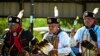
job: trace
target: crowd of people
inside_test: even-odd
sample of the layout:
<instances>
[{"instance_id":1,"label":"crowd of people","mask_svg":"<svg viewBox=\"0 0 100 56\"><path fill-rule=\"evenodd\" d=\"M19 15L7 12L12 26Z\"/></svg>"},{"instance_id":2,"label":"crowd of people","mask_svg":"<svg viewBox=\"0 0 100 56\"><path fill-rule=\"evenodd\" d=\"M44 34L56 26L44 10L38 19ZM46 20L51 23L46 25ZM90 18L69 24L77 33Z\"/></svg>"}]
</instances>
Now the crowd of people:
<instances>
[{"instance_id":1,"label":"crowd of people","mask_svg":"<svg viewBox=\"0 0 100 56\"><path fill-rule=\"evenodd\" d=\"M20 18L16 16L14 16L8 17L8 25L9 29L5 35L4 38L4 42L1 52L1 56L91 56L89 55L96 56L100 56L100 32L99 34L100 30L100 26L95 23L97 23L96 18L94 13L90 12L87 12L87 11L83 13L83 18L84 26L83 26L77 30L73 36L74 37L71 37L64 31L60 28L60 22L59 24L60 20L56 17L51 17L47 18L47 22L49 29L49 30L46 34L45 33L41 42L38 42L38 40L34 38L32 33L28 30L23 29L22 26L22 22L21 18ZM75 43L74 44L72 48L71 43ZM70 32L73 33L75 29Z\"/></svg>"}]
</instances>

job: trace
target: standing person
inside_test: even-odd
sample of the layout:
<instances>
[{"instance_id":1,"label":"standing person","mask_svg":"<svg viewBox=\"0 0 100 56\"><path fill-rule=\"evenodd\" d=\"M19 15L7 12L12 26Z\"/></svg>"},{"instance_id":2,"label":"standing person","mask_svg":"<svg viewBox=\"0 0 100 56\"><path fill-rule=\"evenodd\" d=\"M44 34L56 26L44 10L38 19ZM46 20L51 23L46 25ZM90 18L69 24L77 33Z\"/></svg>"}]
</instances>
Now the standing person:
<instances>
[{"instance_id":1,"label":"standing person","mask_svg":"<svg viewBox=\"0 0 100 56\"><path fill-rule=\"evenodd\" d=\"M7 33L5 35L4 44L2 50L2 56L9 56L7 55L14 56L23 56L21 55L26 56L24 55L29 56L29 52L28 54L29 50L29 42L32 40L33 36L30 31L26 30L25 31L22 27L22 23L21 19L15 16L12 16L8 18L8 25L9 29Z\"/></svg>"},{"instance_id":2,"label":"standing person","mask_svg":"<svg viewBox=\"0 0 100 56\"><path fill-rule=\"evenodd\" d=\"M88 11L84 12L83 17L84 22L84 26L78 29L74 37L74 38L79 44L79 50L82 54L82 56L90 56L90 55L94 56L98 56L99 55L98 51L99 53L99 49L97 48L100 48L100 26L96 25L96 19L94 13L90 12L86 12Z\"/></svg>"},{"instance_id":3,"label":"standing person","mask_svg":"<svg viewBox=\"0 0 100 56\"><path fill-rule=\"evenodd\" d=\"M49 28L49 32L46 33L43 38L44 39L48 40L51 44L52 42L52 44L54 47L54 49L53 50L49 52L49 56L60 56L69 55L69 54L71 51L70 45L69 41L70 39L67 33L62 30L61 29L59 23L59 19L55 18L47 18L47 23Z\"/></svg>"}]
</instances>

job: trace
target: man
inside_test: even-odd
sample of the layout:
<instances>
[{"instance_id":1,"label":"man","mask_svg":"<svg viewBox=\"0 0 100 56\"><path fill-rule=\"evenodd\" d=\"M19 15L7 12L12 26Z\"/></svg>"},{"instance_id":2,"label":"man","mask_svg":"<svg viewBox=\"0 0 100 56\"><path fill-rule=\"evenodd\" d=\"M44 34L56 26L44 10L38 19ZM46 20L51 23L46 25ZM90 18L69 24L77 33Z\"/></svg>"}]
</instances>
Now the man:
<instances>
[{"instance_id":1,"label":"man","mask_svg":"<svg viewBox=\"0 0 100 56\"><path fill-rule=\"evenodd\" d=\"M67 33L61 30L59 23L59 19L55 18L48 18L47 21L47 23L49 27L49 32L44 35L43 39L45 39L49 41L51 43L53 43L51 44L55 47L54 48L49 54L49 56L60 56L69 55L69 54L71 51L69 40L69 37Z\"/></svg>"},{"instance_id":2,"label":"man","mask_svg":"<svg viewBox=\"0 0 100 56\"><path fill-rule=\"evenodd\" d=\"M90 12L87 12L87 11L83 14L84 26L77 30L76 34L75 34L74 38L79 44L79 50L81 54L82 52L82 56L91 56L89 55L95 56L99 55L98 50L97 52L98 49L96 48L100 48L100 26L96 25L96 19L94 13Z\"/></svg>"},{"instance_id":3,"label":"man","mask_svg":"<svg viewBox=\"0 0 100 56\"><path fill-rule=\"evenodd\" d=\"M26 30L25 31L22 27L22 23L21 19L15 16L15 17L12 16L8 18L8 25L9 29L7 33L5 35L4 44L2 50L2 56L6 56L10 55L11 56L21 56L19 55L24 56L26 56L24 55L29 56L29 52L28 54L29 50L29 42L32 40L33 36L30 31Z\"/></svg>"}]
</instances>

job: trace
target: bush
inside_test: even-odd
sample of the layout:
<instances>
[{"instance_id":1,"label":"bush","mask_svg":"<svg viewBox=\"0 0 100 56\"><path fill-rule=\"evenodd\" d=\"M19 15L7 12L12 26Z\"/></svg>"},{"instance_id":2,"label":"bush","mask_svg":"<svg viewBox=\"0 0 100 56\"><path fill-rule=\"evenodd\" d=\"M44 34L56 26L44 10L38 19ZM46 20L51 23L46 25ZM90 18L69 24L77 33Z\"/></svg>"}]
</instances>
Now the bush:
<instances>
[{"instance_id":1,"label":"bush","mask_svg":"<svg viewBox=\"0 0 100 56\"><path fill-rule=\"evenodd\" d=\"M0 18L0 34L2 34L5 28L6 29L8 26L6 18Z\"/></svg>"}]
</instances>

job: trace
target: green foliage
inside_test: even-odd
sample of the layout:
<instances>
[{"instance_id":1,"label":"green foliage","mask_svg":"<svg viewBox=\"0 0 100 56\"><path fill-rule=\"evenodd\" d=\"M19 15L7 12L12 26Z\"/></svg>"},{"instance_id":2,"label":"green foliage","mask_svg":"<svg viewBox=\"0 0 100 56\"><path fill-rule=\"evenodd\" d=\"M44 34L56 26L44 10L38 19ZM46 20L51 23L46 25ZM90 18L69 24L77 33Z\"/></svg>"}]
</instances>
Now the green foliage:
<instances>
[{"instance_id":1,"label":"green foliage","mask_svg":"<svg viewBox=\"0 0 100 56\"><path fill-rule=\"evenodd\" d=\"M23 18L22 20L22 24L23 28L28 29L30 27L29 18Z\"/></svg>"},{"instance_id":2,"label":"green foliage","mask_svg":"<svg viewBox=\"0 0 100 56\"><path fill-rule=\"evenodd\" d=\"M0 34L2 34L4 29L6 29L8 26L7 21L8 20L4 18L0 18Z\"/></svg>"},{"instance_id":3,"label":"green foliage","mask_svg":"<svg viewBox=\"0 0 100 56\"><path fill-rule=\"evenodd\" d=\"M68 19L61 19L60 23L62 27L64 27L71 28L73 23L73 21L67 18Z\"/></svg>"},{"instance_id":4,"label":"green foliage","mask_svg":"<svg viewBox=\"0 0 100 56\"><path fill-rule=\"evenodd\" d=\"M36 18L32 21L34 22L34 27L43 27L47 26L47 23L46 18Z\"/></svg>"},{"instance_id":5,"label":"green foliage","mask_svg":"<svg viewBox=\"0 0 100 56\"><path fill-rule=\"evenodd\" d=\"M43 27L47 26L47 23L45 18L34 18L33 21L33 26L36 27ZM22 21L23 28L27 28L26 29L30 27L30 22L29 18L23 18Z\"/></svg>"},{"instance_id":6,"label":"green foliage","mask_svg":"<svg viewBox=\"0 0 100 56\"><path fill-rule=\"evenodd\" d=\"M43 37L40 31L34 31L34 37L36 37L39 41L40 43Z\"/></svg>"},{"instance_id":7,"label":"green foliage","mask_svg":"<svg viewBox=\"0 0 100 56\"><path fill-rule=\"evenodd\" d=\"M73 28L74 20L76 19L70 19L66 18L68 19L61 19L60 25L63 27L70 29ZM80 28L82 23L81 22L80 23L78 19L77 22L76 28L78 28L76 29Z\"/></svg>"}]
</instances>

